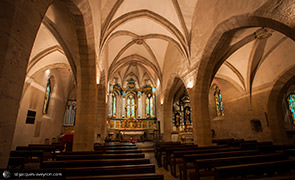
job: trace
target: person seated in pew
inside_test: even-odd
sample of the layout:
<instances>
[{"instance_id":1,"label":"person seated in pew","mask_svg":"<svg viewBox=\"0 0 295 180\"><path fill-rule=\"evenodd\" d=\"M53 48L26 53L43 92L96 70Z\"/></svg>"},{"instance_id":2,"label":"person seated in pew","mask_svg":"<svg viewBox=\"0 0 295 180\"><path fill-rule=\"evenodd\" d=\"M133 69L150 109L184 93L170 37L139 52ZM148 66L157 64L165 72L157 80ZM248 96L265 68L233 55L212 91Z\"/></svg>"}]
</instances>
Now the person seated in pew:
<instances>
[{"instance_id":1,"label":"person seated in pew","mask_svg":"<svg viewBox=\"0 0 295 180\"><path fill-rule=\"evenodd\" d=\"M61 139L60 144L66 148L63 148L67 151L65 152L72 151L73 140L74 132L73 130L72 132L64 135Z\"/></svg>"}]
</instances>

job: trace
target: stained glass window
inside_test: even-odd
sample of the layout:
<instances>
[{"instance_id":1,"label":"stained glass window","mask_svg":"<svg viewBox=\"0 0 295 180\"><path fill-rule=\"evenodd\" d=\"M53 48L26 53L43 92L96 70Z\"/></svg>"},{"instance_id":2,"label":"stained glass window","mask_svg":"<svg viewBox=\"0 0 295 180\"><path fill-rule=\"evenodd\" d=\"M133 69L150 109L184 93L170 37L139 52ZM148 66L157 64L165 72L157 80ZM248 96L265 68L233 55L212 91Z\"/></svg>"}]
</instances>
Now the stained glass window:
<instances>
[{"instance_id":1,"label":"stained glass window","mask_svg":"<svg viewBox=\"0 0 295 180\"><path fill-rule=\"evenodd\" d=\"M220 90L217 86L214 93L216 108L216 112L217 116L224 116L223 107L222 99Z\"/></svg>"},{"instance_id":2,"label":"stained glass window","mask_svg":"<svg viewBox=\"0 0 295 180\"><path fill-rule=\"evenodd\" d=\"M46 87L46 89L44 101L42 112L43 114L47 114L49 102L50 99L51 87L50 79L48 79Z\"/></svg>"},{"instance_id":3,"label":"stained glass window","mask_svg":"<svg viewBox=\"0 0 295 180\"><path fill-rule=\"evenodd\" d=\"M287 99L289 108L292 118L292 124L295 125L295 94L290 94Z\"/></svg>"},{"instance_id":4,"label":"stained glass window","mask_svg":"<svg viewBox=\"0 0 295 180\"><path fill-rule=\"evenodd\" d=\"M127 104L126 109L127 107L126 111L127 110L126 114L127 118L135 118L135 100L133 95L129 95L127 98Z\"/></svg>"},{"instance_id":5,"label":"stained glass window","mask_svg":"<svg viewBox=\"0 0 295 180\"><path fill-rule=\"evenodd\" d=\"M76 101L74 100L68 100L66 107L66 109L64 119L64 125L67 126L74 126L75 124L76 107Z\"/></svg>"},{"instance_id":6,"label":"stained glass window","mask_svg":"<svg viewBox=\"0 0 295 180\"><path fill-rule=\"evenodd\" d=\"M150 111L149 113L150 107L149 98L146 98L146 113L149 118L150 115Z\"/></svg>"},{"instance_id":7,"label":"stained glass window","mask_svg":"<svg viewBox=\"0 0 295 180\"><path fill-rule=\"evenodd\" d=\"M112 95L112 114L111 112L113 118L114 117L116 116L116 96L114 95Z\"/></svg>"},{"instance_id":8,"label":"stained glass window","mask_svg":"<svg viewBox=\"0 0 295 180\"><path fill-rule=\"evenodd\" d=\"M153 117L153 97L151 93L150 92L147 96L146 101L146 111L147 117Z\"/></svg>"}]
</instances>

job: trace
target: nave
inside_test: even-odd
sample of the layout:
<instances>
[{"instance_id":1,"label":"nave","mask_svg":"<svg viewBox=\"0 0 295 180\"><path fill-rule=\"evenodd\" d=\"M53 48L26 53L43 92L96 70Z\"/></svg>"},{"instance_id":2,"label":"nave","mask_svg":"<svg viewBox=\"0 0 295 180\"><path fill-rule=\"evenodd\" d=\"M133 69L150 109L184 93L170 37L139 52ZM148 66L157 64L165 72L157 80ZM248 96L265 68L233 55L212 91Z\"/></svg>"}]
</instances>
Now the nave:
<instances>
[{"instance_id":1,"label":"nave","mask_svg":"<svg viewBox=\"0 0 295 180\"><path fill-rule=\"evenodd\" d=\"M80 170L68 169L69 178L80 175L129 176L134 176L134 173L149 174L155 178L174 179L240 178L277 178L293 174L293 153L295 139L295 0L80 0L1 0L0 5L0 53L2 58L0 64L0 168L7 173L13 168L24 169L31 167L50 169L54 166L62 168L80 168ZM145 152L139 146L149 144L150 152ZM111 174L112 170L119 175Z\"/></svg>"},{"instance_id":2,"label":"nave","mask_svg":"<svg viewBox=\"0 0 295 180\"><path fill-rule=\"evenodd\" d=\"M67 151L58 143L49 145L43 144L32 144L28 146L18 146L15 151L11 151L9 163L7 171L9 172L12 178L22 178L26 175L28 179L37 177L33 177L38 173L48 174L42 178L51 179L133 179L184 180L208 180L245 179L262 180L267 179L274 180L278 179L290 180L295 178L295 147L274 145L270 142L247 141L239 139L215 139L212 146L199 147L194 144L183 144L172 142L160 142L156 144L149 142L138 143L116 142L111 142L103 144L95 144L93 151Z\"/></svg>"}]
</instances>

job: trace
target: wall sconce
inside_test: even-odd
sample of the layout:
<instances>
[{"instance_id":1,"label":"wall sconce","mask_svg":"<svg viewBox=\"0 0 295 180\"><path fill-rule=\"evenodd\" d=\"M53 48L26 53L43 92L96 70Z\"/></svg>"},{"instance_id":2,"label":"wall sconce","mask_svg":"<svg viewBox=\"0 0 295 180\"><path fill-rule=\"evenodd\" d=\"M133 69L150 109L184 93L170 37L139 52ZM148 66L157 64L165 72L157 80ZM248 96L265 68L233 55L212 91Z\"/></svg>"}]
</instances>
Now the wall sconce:
<instances>
[{"instance_id":1,"label":"wall sconce","mask_svg":"<svg viewBox=\"0 0 295 180\"><path fill-rule=\"evenodd\" d=\"M187 84L187 88L192 88L194 85L193 81L189 81Z\"/></svg>"},{"instance_id":2,"label":"wall sconce","mask_svg":"<svg viewBox=\"0 0 295 180\"><path fill-rule=\"evenodd\" d=\"M49 76L50 72L50 69L48 69L45 71L45 75L48 76Z\"/></svg>"},{"instance_id":3,"label":"wall sconce","mask_svg":"<svg viewBox=\"0 0 295 180\"><path fill-rule=\"evenodd\" d=\"M101 77L97 76L96 81L97 84L101 83L100 82L100 78Z\"/></svg>"}]
</instances>

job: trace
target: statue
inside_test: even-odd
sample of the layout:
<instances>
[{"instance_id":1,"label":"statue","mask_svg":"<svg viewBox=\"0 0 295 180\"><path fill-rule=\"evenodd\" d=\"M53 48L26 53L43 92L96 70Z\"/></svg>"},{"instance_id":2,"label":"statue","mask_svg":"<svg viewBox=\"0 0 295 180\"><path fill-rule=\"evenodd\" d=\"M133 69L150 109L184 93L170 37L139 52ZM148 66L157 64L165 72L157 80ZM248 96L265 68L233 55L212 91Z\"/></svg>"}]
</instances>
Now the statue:
<instances>
[{"instance_id":1,"label":"statue","mask_svg":"<svg viewBox=\"0 0 295 180\"><path fill-rule=\"evenodd\" d=\"M180 126L180 115L181 114L177 113L175 115L175 126L178 127Z\"/></svg>"},{"instance_id":2,"label":"statue","mask_svg":"<svg viewBox=\"0 0 295 180\"><path fill-rule=\"evenodd\" d=\"M190 107L188 106L187 105L184 109L184 122L186 126L191 125L191 116Z\"/></svg>"}]
</instances>

